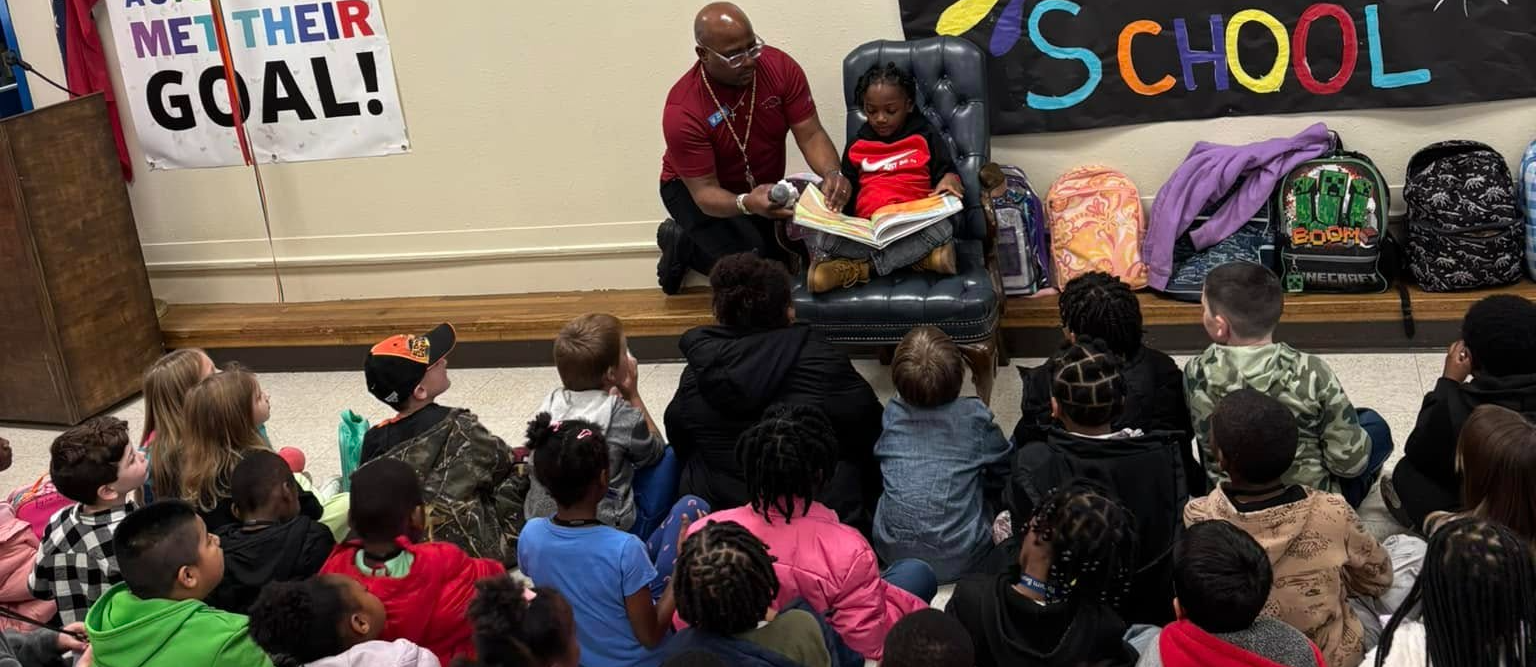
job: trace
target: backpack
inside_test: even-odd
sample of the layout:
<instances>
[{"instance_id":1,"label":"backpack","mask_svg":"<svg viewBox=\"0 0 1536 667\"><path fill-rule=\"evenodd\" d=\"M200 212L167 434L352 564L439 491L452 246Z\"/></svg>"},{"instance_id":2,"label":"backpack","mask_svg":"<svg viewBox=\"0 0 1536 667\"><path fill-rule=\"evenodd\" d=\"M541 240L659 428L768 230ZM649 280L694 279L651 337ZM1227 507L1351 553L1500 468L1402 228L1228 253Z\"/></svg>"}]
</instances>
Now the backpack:
<instances>
[{"instance_id":1,"label":"backpack","mask_svg":"<svg viewBox=\"0 0 1536 667\"><path fill-rule=\"evenodd\" d=\"M1526 152L1521 163L1519 179L1522 192L1521 200L1526 219L1525 238L1525 266L1529 276L1536 280L1536 142L1533 142Z\"/></svg>"},{"instance_id":2,"label":"backpack","mask_svg":"<svg viewBox=\"0 0 1536 667\"><path fill-rule=\"evenodd\" d=\"M1089 272L1102 271L1117 276L1135 290L1147 286L1147 268L1141 256L1141 242L1147 230L1139 193L1133 182L1123 173L1101 165L1088 165L1072 169L1058 179L1049 189L1046 199L1053 274L1058 287L1064 287L1071 279Z\"/></svg>"},{"instance_id":3,"label":"backpack","mask_svg":"<svg viewBox=\"0 0 1536 667\"><path fill-rule=\"evenodd\" d=\"M1286 292L1384 292L1390 283L1380 264L1384 244L1388 243L1387 216L1391 195L1384 177L1368 156L1336 147L1332 152L1300 164L1282 179L1276 191L1272 211L1278 220L1279 276Z\"/></svg>"},{"instance_id":4,"label":"backpack","mask_svg":"<svg viewBox=\"0 0 1536 667\"><path fill-rule=\"evenodd\" d=\"M1019 295L1031 295L1050 287L1050 248L1042 202L1033 190L1024 171L1012 165L998 165L1002 188L992 190L991 202L996 221L997 256L1005 293L1010 296Z\"/></svg>"},{"instance_id":5,"label":"backpack","mask_svg":"<svg viewBox=\"0 0 1536 667\"><path fill-rule=\"evenodd\" d=\"M1275 234L1271 219L1272 204L1267 202L1248 222L1223 240L1203 250L1196 250L1190 234L1205 224L1239 188L1244 181L1240 180L1230 191L1219 200L1205 207L1186 232L1178 237L1174 245L1171 277L1162 293L1173 299L1190 302L1200 302L1205 277L1211 270L1225 263L1243 261L1260 264L1274 271L1276 257Z\"/></svg>"},{"instance_id":6,"label":"backpack","mask_svg":"<svg viewBox=\"0 0 1536 667\"><path fill-rule=\"evenodd\" d=\"M1445 292L1511 284L1520 278L1524 233L1516 187L1504 158L1486 144L1470 141L1446 141L1430 145L1412 156L1408 166L1403 198L1408 203L1408 267L1424 291Z\"/></svg>"}]
</instances>

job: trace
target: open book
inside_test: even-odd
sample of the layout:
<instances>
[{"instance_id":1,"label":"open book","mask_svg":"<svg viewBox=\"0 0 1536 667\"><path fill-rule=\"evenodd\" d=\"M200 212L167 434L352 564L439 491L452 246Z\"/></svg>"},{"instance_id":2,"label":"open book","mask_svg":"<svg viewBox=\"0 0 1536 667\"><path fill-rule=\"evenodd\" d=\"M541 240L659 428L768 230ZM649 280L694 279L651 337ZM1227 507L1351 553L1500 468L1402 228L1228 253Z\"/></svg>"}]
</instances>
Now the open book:
<instances>
[{"instance_id":1,"label":"open book","mask_svg":"<svg viewBox=\"0 0 1536 667\"><path fill-rule=\"evenodd\" d=\"M963 210L963 204L959 199L949 195L941 195L882 207L869 219L848 216L829 209L818 187L806 187L795 208L794 222L804 227L851 239L882 250L897 240L910 235Z\"/></svg>"}]
</instances>

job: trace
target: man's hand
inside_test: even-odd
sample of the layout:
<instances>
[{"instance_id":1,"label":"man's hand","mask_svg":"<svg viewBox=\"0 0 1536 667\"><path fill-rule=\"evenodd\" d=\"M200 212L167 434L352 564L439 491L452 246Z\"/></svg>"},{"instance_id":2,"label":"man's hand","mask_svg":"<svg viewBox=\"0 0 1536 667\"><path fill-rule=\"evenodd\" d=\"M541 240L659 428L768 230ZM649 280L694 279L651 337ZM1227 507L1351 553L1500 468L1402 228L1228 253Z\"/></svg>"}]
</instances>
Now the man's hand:
<instances>
[{"instance_id":1,"label":"man's hand","mask_svg":"<svg viewBox=\"0 0 1536 667\"><path fill-rule=\"evenodd\" d=\"M818 186L824 196L828 209L834 211L841 211L846 204L851 193L851 185L846 177L839 171L832 171L827 174Z\"/></svg>"},{"instance_id":2,"label":"man's hand","mask_svg":"<svg viewBox=\"0 0 1536 667\"><path fill-rule=\"evenodd\" d=\"M773 219L788 219L793 217L794 212L793 208L779 207L770 199L769 195L772 189L773 184L764 184L758 186L748 193L744 202L743 202L749 213Z\"/></svg>"},{"instance_id":3,"label":"man's hand","mask_svg":"<svg viewBox=\"0 0 1536 667\"><path fill-rule=\"evenodd\" d=\"M963 185L958 174L950 173L945 175L934 189L929 196L937 196L943 194L948 194L963 200Z\"/></svg>"},{"instance_id":4,"label":"man's hand","mask_svg":"<svg viewBox=\"0 0 1536 667\"><path fill-rule=\"evenodd\" d=\"M1472 372L1472 358L1463 341L1459 340L1449 346L1444 363L1443 372L1443 377L1458 383L1465 382Z\"/></svg>"}]
</instances>

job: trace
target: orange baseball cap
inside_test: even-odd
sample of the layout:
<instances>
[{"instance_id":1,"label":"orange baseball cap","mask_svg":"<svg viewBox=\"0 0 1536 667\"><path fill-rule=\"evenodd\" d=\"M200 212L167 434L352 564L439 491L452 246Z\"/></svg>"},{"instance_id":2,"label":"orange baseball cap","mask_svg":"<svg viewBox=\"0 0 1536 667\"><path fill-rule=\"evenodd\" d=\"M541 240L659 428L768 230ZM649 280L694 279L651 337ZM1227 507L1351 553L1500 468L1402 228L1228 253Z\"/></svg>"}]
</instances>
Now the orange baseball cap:
<instances>
[{"instance_id":1,"label":"orange baseball cap","mask_svg":"<svg viewBox=\"0 0 1536 667\"><path fill-rule=\"evenodd\" d=\"M455 346L457 334L450 323L442 323L423 335L396 334L371 347L364 369L369 392L384 403L398 410L419 385L428 368L449 354Z\"/></svg>"}]
</instances>

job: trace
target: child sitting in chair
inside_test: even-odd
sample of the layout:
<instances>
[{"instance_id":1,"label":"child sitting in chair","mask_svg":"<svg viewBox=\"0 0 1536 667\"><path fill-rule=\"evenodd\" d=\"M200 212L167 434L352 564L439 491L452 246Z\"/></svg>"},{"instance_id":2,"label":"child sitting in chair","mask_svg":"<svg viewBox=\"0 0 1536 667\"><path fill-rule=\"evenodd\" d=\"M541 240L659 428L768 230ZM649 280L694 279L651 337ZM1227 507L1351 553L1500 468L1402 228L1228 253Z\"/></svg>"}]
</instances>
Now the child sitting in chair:
<instances>
[{"instance_id":1,"label":"child sitting in chair","mask_svg":"<svg viewBox=\"0 0 1536 667\"><path fill-rule=\"evenodd\" d=\"M946 140L922 113L915 113L916 83L912 74L892 63L872 66L857 82L856 91L867 119L846 148L841 170L853 186L846 212L866 219L883 207L941 194L963 197L962 183ZM881 249L823 232L813 232L806 237L812 260L807 276L807 288L814 294L869 281L871 273L882 276L905 267L947 275L956 274L953 223L946 218Z\"/></svg>"}]
</instances>

